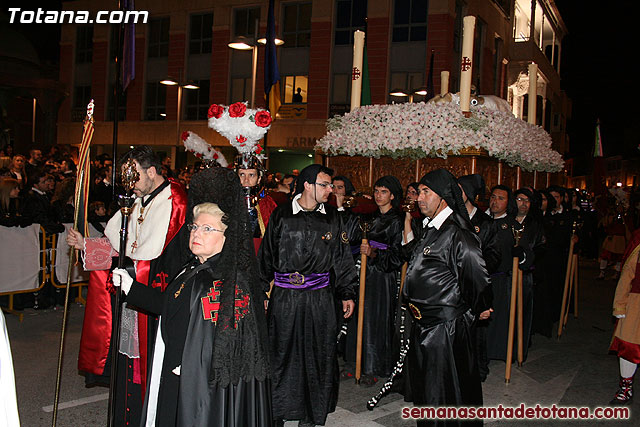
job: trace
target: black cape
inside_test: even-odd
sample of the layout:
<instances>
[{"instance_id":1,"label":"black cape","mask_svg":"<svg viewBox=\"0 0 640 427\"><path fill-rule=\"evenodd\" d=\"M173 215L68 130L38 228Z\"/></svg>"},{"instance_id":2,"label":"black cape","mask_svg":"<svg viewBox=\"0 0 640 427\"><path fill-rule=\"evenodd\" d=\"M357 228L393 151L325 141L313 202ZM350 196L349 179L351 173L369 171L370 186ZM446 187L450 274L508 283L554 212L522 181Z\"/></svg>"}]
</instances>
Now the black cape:
<instances>
[{"instance_id":1,"label":"black cape","mask_svg":"<svg viewBox=\"0 0 640 427\"><path fill-rule=\"evenodd\" d=\"M271 401L270 384L265 368L257 375L252 374L240 378L236 383L224 384L212 383L210 357L216 345L215 320L221 310L219 287L214 286L221 273L216 269L220 256L215 255L201 265L197 260L188 263L185 268L167 287L163 293L147 287L134 285L126 299L130 303L160 315L162 337L165 347L157 403L156 426L271 426ZM255 321L265 322L261 296L256 299L250 289L243 288L237 297L237 301L246 301L247 305L238 307L239 319L236 326L241 332L243 328L256 328ZM145 422L150 394L148 392L142 416L142 426ZM248 342L245 344L259 350L262 346ZM180 365L180 375L176 375L173 370ZM153 365L149 372L150 378L153 370L161 367ZM266 335L261 338L266 341Z\"/></svg>"},{"instance_id":2,"label":"black cape","mask_svg":"<svg viewBox=\"0 0 640 427\"><path fill-rule=\"evenodd\" d=\"M415 405L436 406L482 406L482 389L473 347L473 326L476 316L490 306L485 293L489 280L480 249L479 240L469 228L469 221L453 212L443 223L439 230L427 227L422 232L422 236L409 243L412 254L403 291L403 297L411 309L412 304L419 311L420 318L414 314L406 374L411 385L412 400Z\"/></svg>"}]
</instances>

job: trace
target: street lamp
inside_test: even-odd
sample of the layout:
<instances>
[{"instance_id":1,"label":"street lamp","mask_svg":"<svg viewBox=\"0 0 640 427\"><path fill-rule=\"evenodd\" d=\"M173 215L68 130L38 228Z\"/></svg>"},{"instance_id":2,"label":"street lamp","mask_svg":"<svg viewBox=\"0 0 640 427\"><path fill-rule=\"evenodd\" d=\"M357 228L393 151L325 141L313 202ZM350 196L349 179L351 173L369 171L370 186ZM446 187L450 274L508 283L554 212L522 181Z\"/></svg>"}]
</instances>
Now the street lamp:
<instances>
[{"instance_id":1,"label":"street lamp","mask_svg":"<svg viewBox=\"0 0 640 427\"><path fill-rule=\"evenodd\" d=\"M257 39L257 31L258 23L256 20L256 35L253 39L242 36L237 36L227 44L232 49L245 51L252 50L252 72L251 101L250 108L255 108L255 94L257 70L258 48L258 44L266 45L267 41L265 37ZM274 39L276 46L284 44L283 40L276 38Z\"/></svg>"},{"instance_id":2,"label":"street lamp","mask_svg":"<svg viewBox=\"0 0 640 427\"><path fill-rule=\"evenodd\" d=\"M180 79L173 79L171 76L165 79L160 81L161 84L168 86L177 86L178 91L177 96L177 114L176 118L177 140L177 145L181 144L180 122L181 118L182 92L183 88L191 90L199 89L199 86L194 84L191 82L181 82ZM171 162L175 162L175 157L174 155Z\"/></svg>"},{"instance_id":3,"label":"street lamp","mask_svg":"<svg viewBox=\"0 0 640 427\"><path fill-rule=\"evenodd\" d=\"M250 108L254 108L255 104L255 97L256 79L257 69L258 47L254 40L243 36L238 36L231 41L228 45L232 49L245 51L250 50L252 51L252 76L251 95L251 99Z\"/></svg>"}]
</instances>

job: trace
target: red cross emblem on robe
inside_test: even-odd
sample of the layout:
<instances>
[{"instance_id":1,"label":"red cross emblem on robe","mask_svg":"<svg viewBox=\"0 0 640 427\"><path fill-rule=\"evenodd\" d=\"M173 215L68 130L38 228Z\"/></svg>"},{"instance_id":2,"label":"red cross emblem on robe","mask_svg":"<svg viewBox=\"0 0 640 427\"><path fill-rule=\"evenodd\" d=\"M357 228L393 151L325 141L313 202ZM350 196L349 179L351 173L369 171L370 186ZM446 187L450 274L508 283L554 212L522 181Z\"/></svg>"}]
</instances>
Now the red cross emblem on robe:
<instances>
[{"instance_id":1,"label":"red cross emblem on robe","mask_svg":"<svg viewBox=\"0 0 640 427\"><path fill-rule=\"evenodd\" d=\"M221 291L219 289L222 281L214 281L213 285L210 289L206 296L201 298L203 312L203 316L204 320L209 320L215 324L217 323L218 317L218 312L220 308L220 299L219 299Z\"/></svg>"}]
</instances>

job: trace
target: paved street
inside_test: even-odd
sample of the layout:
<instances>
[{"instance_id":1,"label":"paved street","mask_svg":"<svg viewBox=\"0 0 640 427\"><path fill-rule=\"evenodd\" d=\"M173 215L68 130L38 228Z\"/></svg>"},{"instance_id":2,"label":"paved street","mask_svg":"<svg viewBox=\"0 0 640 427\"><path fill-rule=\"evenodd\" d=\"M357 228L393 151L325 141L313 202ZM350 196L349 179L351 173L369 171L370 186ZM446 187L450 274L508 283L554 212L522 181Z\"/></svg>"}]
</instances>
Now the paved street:
<instances>
[{"instance_id":1,"label":"paved street","mask_svg":"<svg viewBox=\"0 0 640 427\"><path fill-rule=\"evenodd\" d=\"M579 319L571 317L561 339L549 339L536 335L526 363L520 369L514 364L511 383L504 384L504 362L491 362L491 372L483 387L485 406L534 404L591 407L606 405L617 388L618 374L617 358L607 352L613 328L610 309L615 287L615 281L598 282L592 279L597 273L596 261L583 261L580 266ZM32 427L51 425L62 314L62 310L36 311L29 309L24 311L24 321L19 322L16 316L5 314L12 348L21 421L23 426ZM77 358L83 314L83 307L74 303L71 307L65 347L58 426L102 426L106 424L108 390L104 388L85 388L83 378L77 372ZM373 412L366 409L366 401L378 391L376 387L357 386L349 380L341 382L339 409L328 418L327 426L393 426L416 425L400 418L400 410L405 404L399 394L387 396ZM588 425L638 425L633 416L634 411L640 413L640 399L631 404L632 419L623 421L594 421ZM489 420L486 425L546 425L539 421L527 422L521 421ZM547 422L547 425L559 425L560 421ZM585 421L577 421L573 425L584 425ZM291 422L287 426L297 425Z\"/></svg>"}]
</instances>

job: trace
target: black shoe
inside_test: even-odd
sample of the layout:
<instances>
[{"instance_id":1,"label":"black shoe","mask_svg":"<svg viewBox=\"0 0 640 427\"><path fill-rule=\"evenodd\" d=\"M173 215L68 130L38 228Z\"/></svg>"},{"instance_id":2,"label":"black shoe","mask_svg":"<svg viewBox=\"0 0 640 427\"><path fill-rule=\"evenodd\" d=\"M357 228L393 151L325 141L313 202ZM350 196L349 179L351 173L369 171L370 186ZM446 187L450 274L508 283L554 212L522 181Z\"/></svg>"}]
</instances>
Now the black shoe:
<instances>
[{"instance_id":1,"label":"black shoe","mask_svg":"<svg viewBox=\"0 0 640 427\"><path fill-rule=\"evenodd\" d=\"M379 380L375 377L371 375L362 375L360 379L360 384L361 384L368 387L374 386L377 382Z\"/></svg>"},{"instance_id":2,"label":"black shoe","mask_svg":"<svg viewBox=\"0 0 640 427\"><path fill-rule=\"evenodd\" d=\"M349 370L345 368L346 369L342 369L340 373L340 380L351 379L354 377L354 373Z\"/></svg>"}]
</instances>

